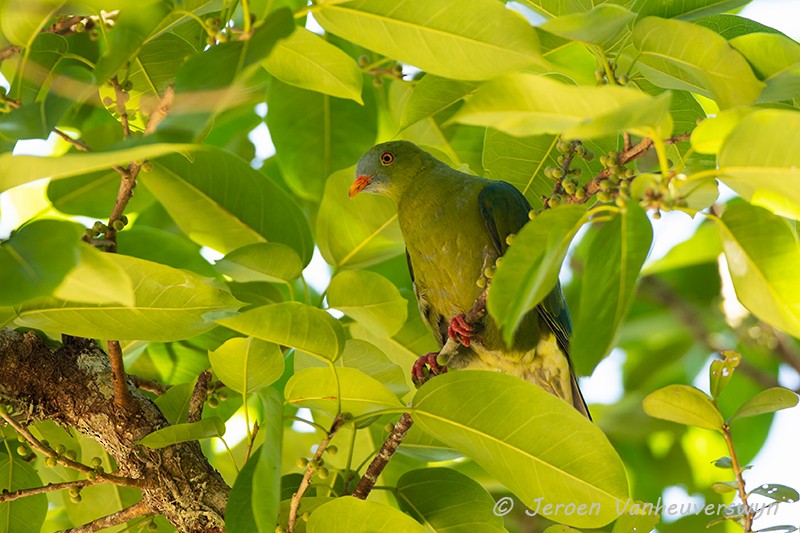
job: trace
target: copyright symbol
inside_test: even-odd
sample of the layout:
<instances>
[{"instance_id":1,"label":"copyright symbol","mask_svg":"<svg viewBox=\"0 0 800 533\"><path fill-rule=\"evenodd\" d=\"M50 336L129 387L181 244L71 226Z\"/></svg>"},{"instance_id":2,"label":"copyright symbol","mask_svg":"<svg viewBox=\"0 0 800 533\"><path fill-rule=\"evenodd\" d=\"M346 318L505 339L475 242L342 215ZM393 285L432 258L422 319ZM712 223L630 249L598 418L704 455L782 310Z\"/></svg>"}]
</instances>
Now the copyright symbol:
<instances>
[{"instance_id":1,"label":"copyright symbol","mask_svg":"<svg viewBox=\"0 0 800 533\"><path fill-rule=\"evenodd\" d=\"M502 517L510 513L514 506L514 500L510 497L504 497L499 499L494 506L493 511L494 515Z\"/></svg>"}]
</instances>

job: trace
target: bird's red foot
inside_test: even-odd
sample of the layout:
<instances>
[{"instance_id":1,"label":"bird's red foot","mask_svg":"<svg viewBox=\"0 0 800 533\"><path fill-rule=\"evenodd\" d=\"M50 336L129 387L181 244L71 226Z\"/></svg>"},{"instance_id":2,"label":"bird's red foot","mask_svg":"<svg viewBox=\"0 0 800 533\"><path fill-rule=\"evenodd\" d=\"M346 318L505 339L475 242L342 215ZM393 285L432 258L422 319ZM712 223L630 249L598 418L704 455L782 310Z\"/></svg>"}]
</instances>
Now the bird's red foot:
<instances>
[{"instance_id":1,"label":"bird's red foot","mask_svg":"<svg viewBox=\"0 0 800 533\"><path fill-rule=\"evenodd\" d=\"M417 387L419 387L432 377L447 372L447 367L440 367L437 362L438 352L431 352L418 358L412 366L412 380Z\"/></svg>"},{"instance_id":2,"label":"bird's red foot","mask_svg":"<svg viewBox=\"0 0 800 533\"><path fill-rule=\"evenodd\" d=\"M477 337L477 331L476 327L468 324L463 313L453 318L450 322L448 330L448 336L459 342L466 347L469 347L472 339Z\"/></svg>"}]
</instances>

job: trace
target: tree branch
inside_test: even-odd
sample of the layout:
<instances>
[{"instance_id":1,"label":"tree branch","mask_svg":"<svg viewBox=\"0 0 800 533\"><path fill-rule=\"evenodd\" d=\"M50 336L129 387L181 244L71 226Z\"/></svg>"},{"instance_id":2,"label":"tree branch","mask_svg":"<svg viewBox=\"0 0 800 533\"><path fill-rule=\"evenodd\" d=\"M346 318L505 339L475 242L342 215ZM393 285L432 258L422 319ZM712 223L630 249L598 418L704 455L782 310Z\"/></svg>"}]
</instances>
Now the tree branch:
<instances>
[{"instance_id":1,"label":"tree branch","mask_svg":"<svg viewBox=\"0 0 800 533\"><path fill-rule=\"evenodd\" d=\"M117 512L94 520L82 526L63 531L60 533L89 533L112 527L129 521L135 518L150 514L152 514L143 500Z\"/></svg>"},{"instance_id":2,"label":"tree branch","mask_svg":"<svg viewBox=\"0 0 800 533\"><path fill-rule=\"evenodd\" d=\"M413 423L410 413L407 412L402 414L382 446L378 454L369 465L353 491L352 496L361 499L366 499L383 471L402 442Z\"/></svg>"},{"instance_id":3,"label":"tree branch","mask_svg":"<svg viewBox=\"0 0 800 533\"><path fill-rule=\"evenodd\" d=\"M44 486L22 489L10 492L5 488L0 495L0 503L3 503L30 496L73 488L82 489L89 486L105 483L107 481L99 477L94 480L81 480L57 483L49 483Z\"/></svg>"},{"instance_id":4,"label":"tree branch","mask_svg":"<svg viewBox=\"0 0 800 533\"><path fill-rule=\"evenodd\" d=\"M200 373L197 380L191 397L187 415L187 422L196 422L201 419L203 407L205 403L210 382L212 375L210 371L207 369Z\"/></svg>"}]
</instances>

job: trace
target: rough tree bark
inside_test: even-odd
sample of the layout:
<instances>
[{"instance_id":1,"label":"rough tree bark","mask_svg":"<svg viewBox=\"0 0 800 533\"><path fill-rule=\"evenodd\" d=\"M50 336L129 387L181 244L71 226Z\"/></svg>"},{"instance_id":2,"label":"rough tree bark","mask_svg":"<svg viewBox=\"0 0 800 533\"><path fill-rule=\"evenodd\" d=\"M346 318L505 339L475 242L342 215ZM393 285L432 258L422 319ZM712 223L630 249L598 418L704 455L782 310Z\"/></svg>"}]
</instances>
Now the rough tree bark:
<instances>
[{"instance_id":1,"label":"rough tree bark","mask_svg":"<svg viewBox=\"0 0 800 533\"><path fill-rule=\"evenodd\" d=\"M153 402L128 383L133 401L130 409L120 410L115 404L111 370L107 356L95 342L66 336L61 347L52 349L33 333L20 334L4 328L0 333L0 401L13 406L18 421L26 424L48 419L67 427L71 427L96 440L114 457L119 469L119 475L142 480L144 484L142 501L150 512L162 514L180 531L203 532L224 531L224 514L230 489L216 470L209 465L197 442L179 444L156 450L135 444L144 436L169 424Z\"/></svg>"}]
</instances>

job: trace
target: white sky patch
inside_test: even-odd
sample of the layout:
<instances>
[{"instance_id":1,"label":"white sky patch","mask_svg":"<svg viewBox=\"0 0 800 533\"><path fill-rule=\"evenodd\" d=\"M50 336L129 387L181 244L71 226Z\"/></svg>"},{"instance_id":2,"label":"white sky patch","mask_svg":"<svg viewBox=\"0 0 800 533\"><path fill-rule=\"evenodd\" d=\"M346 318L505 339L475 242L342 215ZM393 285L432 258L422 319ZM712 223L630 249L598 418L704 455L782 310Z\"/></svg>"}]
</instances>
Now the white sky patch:
<instances>
[{"instance_id":1,"label":"white sky patch","mask_svg":"<svg viewBox=\"0 0 800 533\"><path fill-rule=\"evenodd\" d=\"M743 8L739 15L756 21L780 31L796 40L800 39L800 3L796 0L757 0Z\"/></svg>"},{"instance_id":2,"label":"white sky patch","mask_svg":"<svg viewBox=\"0 0 800 533\"><path fill-rule=\"evenodd\" d=\"M213 249L206 246L202 246L200 250L200 255L210 263L213 264L224 257L225 255Z\"/></svg>"},{"instance_id":3,"label":"white sky patch","mask_svg":"<svg viewBox=\"0 0 800 533\"><path fill-rule=\"evenodd\" d=\"M318 23L310 11L307 15L306 26L305 24L306 29L314 33L321 35L325 33L324 29Z\"/></svg>"},{"instance_id":4,"label":"white sky patch","mask_svg":"<svg viewBox=\"0 0 800 533\"><path fill-rule=\"evenodd\" d=\"M727 322L734 328L741 324L744 319L750 314L748 310L738 300L725 256L718 257L718 264L722 287L721 292L723 299L722 306Z\"/></svg>"},{"instance_id":5,"label":"white sky patch","mask_svg":"<svg viewBox=\"0 0 800 533\"><path fill-rule=\"evenodd\" d=\"M580 378L579 385L588 404L612 404L620 400L623 396L622 367L626 359L625 351L615 348L610 355L601 361L595 368L592 376Z\"/></svg>"},{"instance_id":6,"label":"white sky patch","mask_svg":"<svg viewBox=\"0 0 800 533\"><path fill-rule=\"evenodd\" d=\"M700 506L704 505L705 501L703 497L698 495L691 495L681 486L669 486L663 491L662 496L663 507L667 508L671 505L676 505L678 509L682 506L686 508L691 505L693 510L695 506ZM686 515L663 513L662 520L667 523L673 522L681 518Z\"/></svg>"},{"instance_id":7,"label":"white sky patch","mask_svg":"<svg viewBox=\"0 0 800 533\"><path fill-rule=\"evenodd\" d=\"M312 258L308 266L303 271L303 275L310 287L321 294L327 287L330 282L331 276L331 271L330 267L325 261L316 245Z\"/></svg>"},{"instance_id":8,"label":"white sky patch","mask_svg":"<svg viewBox=\"0 0 800 533\"><path fill-rule=\"evenodd\" d=\"M304 422L299 421L295 420L291 426L293 431L300 433L313 433L317 430L313 426ZM313 417L311 411L307 408L299 408L295 416L309 421L313 421Z\"/></svg>"}]
</instances>

